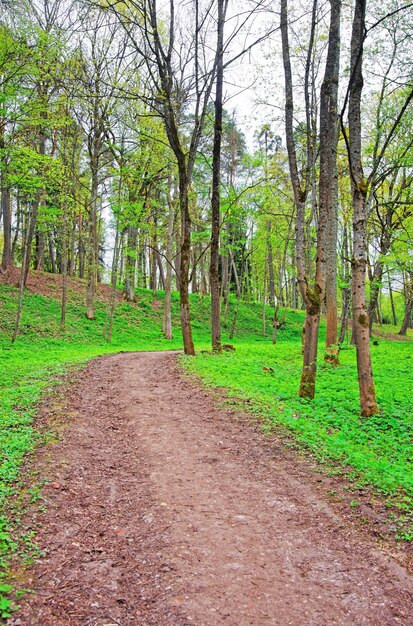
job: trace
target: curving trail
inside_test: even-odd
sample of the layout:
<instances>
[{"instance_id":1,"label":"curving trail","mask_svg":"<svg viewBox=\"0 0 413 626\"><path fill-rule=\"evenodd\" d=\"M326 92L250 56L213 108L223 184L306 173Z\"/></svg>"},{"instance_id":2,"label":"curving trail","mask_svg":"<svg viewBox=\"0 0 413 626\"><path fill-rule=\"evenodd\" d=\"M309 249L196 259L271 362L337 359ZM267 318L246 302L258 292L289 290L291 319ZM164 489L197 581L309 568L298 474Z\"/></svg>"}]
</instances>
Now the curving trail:
<instances>
[{"instance_id":1,"label":"curving trail","mask_svg":"<svg viewBox=\"0 0 413 626\"><path fill-rule=\"evenodd\" d=\"M37 537L46 554L30 573L35 594L25 596L20 612L7 622L12 626L101 626L105 625L208 626L253 626L411 625L413 612L413 583L403 568L363 538L321 500L292 459L241 416L216 407L210 396L180 376L174 353L126 353L94 360L71 389L68 401L70 422L60 443L43 451L40 466L48 468L49 483L43 490L49 505Z\"/></svg>"}]
</instances>

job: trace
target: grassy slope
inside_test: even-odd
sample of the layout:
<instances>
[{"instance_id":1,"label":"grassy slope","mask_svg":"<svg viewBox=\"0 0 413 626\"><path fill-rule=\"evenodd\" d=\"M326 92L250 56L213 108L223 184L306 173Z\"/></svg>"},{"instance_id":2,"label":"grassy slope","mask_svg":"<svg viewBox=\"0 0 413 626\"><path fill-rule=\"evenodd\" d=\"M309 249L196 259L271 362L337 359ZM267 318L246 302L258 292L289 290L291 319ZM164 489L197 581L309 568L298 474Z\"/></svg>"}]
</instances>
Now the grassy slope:
<instances>
[{"instance_id":1,"label":"grassy slope","mask_svg":"<svg viewBox=\"0 0 413 626\"><path fill-rule=\"evenodd\" d=\"M186 367L201 376L207 383L228 388L230 394L247 401L250 408L265 418L267 427L278 423L288 427L300 441L311 447L320 459L333 459L341 464L351 464L359 482L373 484L386 494L406 494L410 500L413 495L413 470L411 446L413 432L410 400L413 396L413 382L411 374L412 345L405 343L396 344L385 342L373 348L373 360L378 396L382 414L368 419L359 419L354 349L343 350L340 354L341 365L336 368L320 362L316 400L310 402L296 397L300 373L300 356L298 343L281 340L275 347L263 344L239 344L236 354L225 354L219 357L202 355L196 359L186 359Z\"/></svg>"},{"instance_id":2,"label":"grassy slope","mask_svg":"<svg viewBox=\"0 0 413 626\"><path fill-rule=\"evenodd\" d=\"M161 332L163 296L160 292L155 301L147 290L137 291L137 304L129 304L121 300L117 304L111 344L107 343L102 336L106 318L106 306L107 289L96 305L96 320L90 321L86 319L83 299L84 285L78 281L72 283L67 311L66 333L61 333L59 328L60 310L58 280L52 276L35 273L31 288L38 288L48 296L26 291L19 338L13 346L10 341L13 329L17 298L17 288L0 283L0 532L0 570L5 569L10 552L17 550L9 532L10 523L7 513L7 505L19 484L19 469L25 456L38 443L40 436L33 423L36 415L36 406L45 390L54 385L70 366L83 363L98 355L121 351L182 349L182 344L179 323L179 294L173 294L174 339L170 342L164 339ZM209 300L192 297L194 338L198 349L207 349L209 345ZM254 305L244 304L240 307L238 329L241 337L255 337L261 326L261 309ZM2 607L0 598L0 615Z\"/></svg>"},{"instance_id":3,"label":"grassy slope","mask_svg":"<svg viewBox=\"0 0 413 626\"><path fill-rule=\"evenodd\" d=\"M300 335L303 313L292 311L288 313L286 326L280 331L277 346L273 346L270 337L261 337L261 306L243 303L239 310L236 336L233 341L238 350L220 355L201 354L195 358L183 358L184 366L210 384L227 388L231 394L248 402L248 406L263 416L268 427L277 422L285 425L321 459L328 458L339 464L351 464L358 481L366 481L388 494L394 494L410 509L413 484L411 449L412 435L411 401L413 389L411 370L413 343L379 340L379 345L372 347L375 376L382 415L368 420L359 420L354 348L341 351L341 366L336 368L320 363L316 401L311 403L299 400L296 395L301 362ZM0 285L0 460L0 566L5 566L10 551L16 549L9 535L9 522L5 512L5 504L18 485L19 471L24 455L35 446L39 436L33 425L36 404L44 391L72 364L81 363L97 355L122 350L154 350L182 348L178 319L179 306L178 295L174 293L173 306L175 338L169 342L161 337L162 293L154 303L148 291L139 291L137 305L118 302L111 345L102 339L107 307L103 301L98 302L96 320L88 321L84 315L83 298L78 286L72 290L67 312L67 330L63 335L59 330L59 314L58 289L51 276L45 276L56 297L48 297L33 293L26 293L20 336L14 347L10 343L17 291L8 285ZM209 299L192 298L193 331L197 350L209 348ZM223 322L223 340L226 341L233 314L231 307L227 317Z\"/></svg>"}]
</instances>

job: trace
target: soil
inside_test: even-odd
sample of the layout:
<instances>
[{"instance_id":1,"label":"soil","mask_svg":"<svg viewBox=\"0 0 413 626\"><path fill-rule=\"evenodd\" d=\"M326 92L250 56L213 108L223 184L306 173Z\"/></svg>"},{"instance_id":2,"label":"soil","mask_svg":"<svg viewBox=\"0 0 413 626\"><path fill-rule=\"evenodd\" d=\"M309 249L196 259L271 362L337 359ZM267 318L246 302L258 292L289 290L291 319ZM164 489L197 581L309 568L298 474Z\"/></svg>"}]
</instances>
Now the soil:
<instances>
[{"instance_id":1,"label":"soil","mask_svg":"<svg viewBox=\"0 0 413 626\"><path fill-rule=\"evenodd\" d=\"M41 295L46 297L61 298L63 282L63 276L60 274L54 274L31 269L28 275L26 285L29 292ZM68 297L69 301L73 298L76 302L79 296L85 298L86 284L86 280L69 277L68 280ZM21 269L10 265L4 273L0 272L0 284L4 284L16 287L20 285ZM96 300L107 302L110 298L112 290L111 286L101 283L97 283L96 288ZM123 299L123 291L117 290L116 295L117 300Z\"/></svg>"},{"instance_id":2,"label":"soil","mask_svg":"<svg viewBox=\"0 0 413 626\"><path fill-rule=\"evenodd\" d=\"M276 438L267 438L245 415L221 407L198 384L183 377L173 353L128 353L95 359L70 387L65 403L45 407L45 414L64 413L66 425L57 444L42 448L36 469L50 480L42 491L47 503L47 512L37 514L41 524L36 538L45 555L27 574L23 583L35 592L24 596L20 610L8 622L8 626L149 626L227 626L410 625L413 613L413 583L405 568L361 533L320 495L304 464Z\"/></svg>"}]
</instances>

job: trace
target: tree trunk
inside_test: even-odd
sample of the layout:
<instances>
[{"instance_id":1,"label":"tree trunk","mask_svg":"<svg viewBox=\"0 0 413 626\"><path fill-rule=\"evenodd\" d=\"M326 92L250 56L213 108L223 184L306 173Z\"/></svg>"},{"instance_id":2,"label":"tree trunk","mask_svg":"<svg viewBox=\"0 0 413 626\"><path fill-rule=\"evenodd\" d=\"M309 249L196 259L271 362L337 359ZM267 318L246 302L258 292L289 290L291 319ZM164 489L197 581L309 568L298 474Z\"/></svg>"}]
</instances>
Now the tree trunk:
<instances>
[{"instance_id":1,"label":"tree trunk","mask_svg":"<svg viewBox=\"0 0 413 626\"><path fill-rule=\"evenodd\" d=\"M234 275L234 278L236 289L237 298L241 299L241 288L240 281L238 275L237 268L235 263L234 256L231 250L229 250L229 254L231 261L232 270Z\"/></svg>"},{"instance_id":2,"label":"tree trunk","mask_svg":"<svg viewBox=\"0 0 413 626\"><path fill-rule=\"evenodd\" d=\"M390 275L388 268L387 269L388 281L389 295L391 304L393 323L395 325L397 325L397 318L394 301Z\"/></svg>"},{"instance_id":3,"label":"tree trunk","mask_svg":"<svg viewBox=\"0 0 413 626\"><path fill-rule=\"evenodd\" d=\"M229 290L230 271L229 262L228 252L226 249L226 254L222 255L221 257L222 273L222 277L221 294L223 301L226 311L228 306Z\"/></svg>"},{"instance_id":4,"label":"tree trunk","mask_svg":"<svg viewBox=\"0 0 413 626\"><path fill-rule=\"evenodd\" d=\"M162 290L165 290L165 273L162 261L161 253L157 249L156 251L156 256L157 264L159 272L159 278L160 286Z\"/></svg>"},{"instance_id":5,"label":"tree trunk","mask_svg":"<svg viewBox=\"0 0 413 626\"><path fill-rule=\"evenodd\" d=\"M22 219L22 210L21 203L19 195L17 195L16 202L16 223L13 240L11 250L11 265L14 265L14 260L17 246L19 238Z\"/></svg>"},{"instance_id":6,"label":"tree trunk","mask_svg":"<svg viewBox=\"0 0 413 626\"><path fill-rule=\"evenodd\" d=\"M212 349L216 352L221 352L220 309L221 305L219 283L219 247L220 225L220 193L222 126L223 106L223 42L225 15L225 0L218 0L217 41L217 52L216 57L217 63L214 132L212 172L212 192L211 207L212 215L211 244L210 277L212 332Z\"/></svg>"},{"instance_id":7,"label":"tree trunk","mask_svg":"<svg viewBox=\"0 0 413 626\"><path fill-rule=\"evenodd\" d=\"M189 287L189 273L191 246L191 223L189 211L189 200L188 196L189 184L185 163L178 164L179 170L179 189L181 220L181 235L180 258L180 310L181 326L184 345L184 353L187 355L195 355L190 318Z\"/></svg>"},{"instance_id":8,"label":"tree trunk","mask_svg":"<svg viewBox=\"0 0 413 626\"><path fill-rule=\"evenodd\" d=\"M125 258L125 272L124 293L126 301L131 302L135 302L135 282L137 246L137 241L138 229L134 226L128 226L127 231L127 246Z\"/></svg>"},{"instance_id":9,"label":"tree trunk","mask_svg":"<svg viewBox=\"0 0 413 626\"><path fill-rule=\"evenodd\" d=\"M181 251L180 253L181 245L181 236L180 229L178 226L176 229L176 252L174 260L175 268L175 277L176 287L177 291L180 291L180 283L181 261Z\"/></svg>"},{"instance_id":10,"label":"tree trunk","mask_svg":"<svg viewBox=\"0 0 413 626\"><path fill-rule=\"evenodd\" d=\"M2 155L0 176L1 178L1 208L0 215L3 219L3 250L0 270L5 272L11 263L12 250L11 233L12 214L11 207L11 193L6 181L6 175L7 159L4 153ZM6 123L4 119L0 119L0 150L3 152L6 146L5 141ZM5 115L4 107L3 109L2 114Z\"/></svg>"},{"instance_id":11,"label":"tree trunk","mask_svg":"<svg viewBox=\"0 0 413 626\"><path fill-rule=\"evenodd\" d=\"M405 311L403 320L401 328L398 335L406 336L407 330L410 326L412 318L413 302L413 282L411 278L410 278L409 282L406 286L406 298Z\"/></svg>"},{"instance_id":12,"label":"tree trunk","mask_svg":"<svg viewBox=\"0 0 413 626\"><path fill-rule=\"evenodd\" d=\"M191 290L192 294L194 294L198 293L198 289L197 270L197 264L196 251L197 250L193 249L192 256L192 261L191 282Z\"/></svg>"},{"instance_id":13,"label":"tree trunk","mask_svg":"<svg viewBox=\"0 0 413 626\"><path fill-rule=\"evenodd\" d=\"M285 117L286 139L290 174L294 195L294 200L296 212L296 253L297 281L306 310L306 318L303 330L303 340L305 344L303 351L303 366L299 391L300 396L312 399L315 395L317 340L318 334L319 318L321 307L321 287L316 283L313 289L309 286L306 274L306 261L305 210L310 177L314 155L313 139L309 125L310 112L307 89L305 94L307 123L307 138L308 146L305 181L301 180L297 159L294 134L294 113L293 84L289 45L287 0L281 0L281 20L280 27L281 31L285 85ZM313 44L316 14L316 0L313 4L313 9L309 55ZM307 61L306 74L306 85L308 80L309 67Z\"/></svg>"},{"instance_id":14,"label":"tree trunk","mask_svg":"<svg viewBox=\"0 0 413 626\"><path fill-rule=\"evenodd\" d=\"M171 340L173 338L172 333L171 304L172 276L173 237L174 221L174 205L170 195L171 181L169 177L168 194L168 203L169 211L167 232L166 245L166 266L165 289L164 319L163 325L164 335L165 339Z\"/></svg>"},{"instance_id":15,"label":"tree trunk","mask_svg":"<svg viewBox=\"0 0 413 626\"><path fill-rule=\"evenodd\" d=\"M374 266L370 282L370 300L368 308L370 335L372 330L374 312L378 309L378 304L384 267L383 262L383 256L387 254L391 245L391 234L389 229L385 228L381 234L379 250L379 255L374 265ZM388 227L392 227L390 223Z\"/></svg>"},{"instance_id":16,"label":"tree trunk","mask_svg":"<svg viewBox=\"0 0 413 626\"><path fill-rule=\"evenodd\" d=\"M24 271L22 272L23 286L24 288L26 285L27 279L30 267L31 255L31 249L35 231L35 227L37 220L38 209L40 201L40 192L36 192L34 202L33 200L31 215L29 218L25 241L25 252L23 256L24 260L22 264L24 267Z\"/></svg>"},{"instance_id":17,"label":"tree trunk","mask_svg":"<svg viewBox=\"0 0 413 626\"><path fill-rule=\"evenodd\" d=\"M267 278L266 271L264 271L263 289L262 298L262 336L266 337L266 307L267 285Z\"/></svg>"},{"instance_id":18,"label":"tree trunk","mask_svg":"<svg viewBox=\"0 0 413 626\"><path fill-rule=\"evenodd\" d=\"M23 278L25 287L27 278L29 272L31 256L31 246L37 226L37 221L38 211L42 198L44 195L43 191L37 190L35 196L32 207L31 217L29 220L29 226L26 238L26 256L27 258L25 264ZM39 132L39 154L43 157L46 153L46 138L44 133L44 129L41 128Z\"/></svg>"},{"instance_id":19,"label":"tree trunk","mask_svg":"<svg viewBox=\"0 0 413 626\"><path fill-rule=\"evenodd\" d=\"M23 304L24 288L25 288L28 272L28 267L30 263L30 248L34 233L34 220L38 217L34 213L34 208L32 214L28 216L27 230L22 252L22 262L19 286L18 302L12 339L13 344L16 340L18 335Z\"/></svg>"},{"instance_id":20,"label":"tree trunk","mask_svg":"<svg viewBox=\"0 0 413 626\"><path fill-rule=\"evenodd\" d=\"M116 287L118 278L119 260L121 244L121 238L119 228L119 219L117 219L116 226L116 230L114 247L112 261L111 284L111 289L110 298L108 303L105 327L103 332L103 336L109 344L110 343L112 334L116 302Z\"/></svg>"},{"instance_id":21,"label":"tree trunk","mask_svg":"<svg viewBox=\"0 0 413 626\"><path fill-rule=\"evenodd\" d=\"M326 334L326 347L325 360L333 364L338 364L337 325L337 241L338 219L338 188L337 165L338 121L337 101L338 97L339 65L340 55L340 30L341 0L330 0L331 9L328 50L324 77L321 89L320 110L320 167L319 190L319 221L325 220L325 266L323 270L325 274ZM319 224L318 237L323 226Z\"/></svg>"},{"instance_id":22,"label":"tree trunk","mask_svg":"<svg viewBox=\"0 0 413 626\"><path fill-rule=\"evenodd\" d=\"M342 279L346 286L342 288L342 316L339 340L339 345L343 345L348 326L351 302L351 286L350 288L351 275L348 269L349 247L347 225L344 224L344 232L342 256L343 270Z\"/></svg>"},{"instance_id":23,"label":"tree trunk","mask_svg":"<svg viewBox=\"0 0 413 626\"><path fill-rule=\"evenodd\" d=\"M153 223L153 232L151 252L152 252L151 256L152 260L151 269L150 283L150 287L152 290L152 294L155 299L157 291L157 272L158 258L159 254L157 248L157 215L156 208L154 208Z\"/></svg>"},{"instance_id":24,"label":"tree trunk","mask_svg":"<svg viewBox=\"0 0 413 626\"><path fill-rule=\"evenodd\" d=\"M413 299L410 299L406 304L404 317L401 328L399 332L399 335L404 336L406 336L407 332L407 330L410 326L411 322L413 305Z\"/></svg>"},{"instance_id":25,"label":"tree trunk","mask_svg":"<svg viewBox=\"0 0 413 626\"><path fill-rule=\"evenodd\" d=\"M269 304L275 308L275 281L274 274L273 255L271 237L271 222L267 220L267 258L268 262L269 290Z\"/></svg>"},{"instance_id":26,"label":"tree trunk","mask_svg":"<svg viewBox=\"0 0 413 626\"><path fill-rule=\"evenodd\" d=\"M353 330L356 347L361 416L372 416L378 412L371 362L370 346L369 318L366 304L365 287L367 245L366 241L367 213L366 206L367 186L363 170L361 158L361 98L363 86L362 68L366 0L356 0L351 39L351 78L349 88L349 112L348 116L349 134L349 156L352 192L353 222L352 290L352 300Z\"/></svg>"},{"instance_id":27,"label":"tree trunk","mask_svg":"<svg viewBox=\"0 0 413 626\"><path fill-rule=\"evenodd\" d=\"M12 253L12 238L11 223L12 219L11 204L11 196L10 189L6 188L3 183L4 173L2 173L1 206L1 210L3 218L3 249L1 266L1 270L5 272L11 263Z\"/></svg>"},{"instance_id":28,"label":"tree trunk","mask_svg":"<svg viewBox=\"0 0 413 626\"><path fill-rule=\"evenodd\" d=\"M201 243L199 248L200 250L200 288L199 290L200 298L208 293L208 284L205 269L205 254L202 248L202 244Z\"/></svg>"},{"instance_id":29,"label":"tree trunk","mask_svg":"<svg viewBox=\"0 0 413 626\"><path fill-rule=\"evenodd\" d=\"M52 273L55 274L57 273L56 259L55 252L54 243L52 233L49 233L48 236L49 260L50 258L50 268Z\"/></svg>"},{"instance_id":30,"label":"tree trunk","mask_svg":"<svg viewBox=\"0 0 413 626\"><path fill-rule=\"evenodd\" d=\"M45 240L44 225L40 226L37 226L37 229L35 237L36 243L35 250L35 254L34 269L36 270L43 271L44 269Z\"/></svg>"},{"instance_id":31,"label":"tree trunk","mask_svg":"<svg viewBox=\"0 0 413 626\"><path fill-rule=\"evenodd\" d=\"M87 278L86 309L86 315L89 320L95 319L95 301L97 277L97 267L98 255L97 250L98 244L97 239L98 235L97 228L97 215L98 193L98 170L97 163L93 163L91 168L92 170L91 195L89 222L88 255Z\"/></svg>"},{"instance_id":32,"label":"tree trunk","mask_svg":"<svg viewBox=\"0 0 413 626\"><path fill-rule=\"evenodd\" d=\"M68 267L67 256L68 243L67 239L67 206L65 201L64 203L63 214L62 237L62 261L61 265L62 283L61 315L60 324L60 328L63 333L65 330L66 314L67 292L67 271Z\"/></svg>"},{"instance_id":33,"label":"tree trunk","mask_svg":"<svg viewBox=\"0 0 413 626\"><path fill-rule=\"evenodd\" d=\"M71 229L70 244L70 248L69 271L69 275L72 279L73 278L75 273L75 254L76 232L76 221L74 218L73 223Z\"/></svg>"},{"instance_id":34,"label":"tree trunk","mask_svg":"<svg viewBox=\"0 0 413 626\"><path fill-rule=\"evenodd\" d=\"M79 210L78 223L78 270L79 278L84 279L85 275L86 254L86 250L83 219L82 215Z\"/></svg>"}]
</instances>

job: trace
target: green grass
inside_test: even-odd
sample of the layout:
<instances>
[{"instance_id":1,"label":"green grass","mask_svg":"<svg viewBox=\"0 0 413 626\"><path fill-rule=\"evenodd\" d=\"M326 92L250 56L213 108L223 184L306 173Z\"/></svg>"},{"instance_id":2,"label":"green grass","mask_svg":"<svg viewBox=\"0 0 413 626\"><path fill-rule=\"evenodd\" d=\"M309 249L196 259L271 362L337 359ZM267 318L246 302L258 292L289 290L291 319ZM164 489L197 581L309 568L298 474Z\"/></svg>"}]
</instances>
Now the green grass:
<instances>
[{"instance_id":1,"label":"green grass","mask_svg":"<svg viewBox=\"0 0 413 626\"><path fill-rule=\"evenodd\" d=\"M412 452L413 432L412 406L413 390L413 345L409 343L382 341L372 347L373 368L381 414L370 418L361 418L359 414L358 389L354 347L348 347L340 352L340 366L334 367L319 360L316 398L312 401L300 399L297 395L302 359L298 340L282 338L275 347L268 343L239 343L237 352L218 355L201 355L197 358L183 357L185 368L201 377L206 384L225 388L229 396L241 399L249 409L262 416L267 429L279 424L288 428L298 441L310 448L320 461L333 461L338 465L352 467L351 475L359 485L370 484L407 510L412 511L413 483L413 456ZM319 353L323 355L321 342Z\"/></svg>"},{"instance_id":2,"label":"green grass","mask_svg":"<svg viewBox=\"0 0 413 626\"><path fill-rule=\"evenodd\" d=\"M155 304L149 291L137 290L137 304L130 304L122 301L117 304L111 344L107 343L102 336L106 318L106 306L104 302L96 302L96 318L93 322L86 319L83 297L72 293L67 308L66 333L59 330L60 308L57 288L56 299L26 292L19 336L14 346L10 341L13 329L17 298L17 289L0 284L0 539L0 616L6 617L10 610L10 603L5 595L7 588L1 585L1 572L5 573L11 554L18 552L22 547L17 539L16 524L10 513L10 502L19 489L22 478L19 471L25 457L41 440L41 435L35 425L36 406L45 392L57 384L70 367L81 364L98 355L123 351L183 349L179 324L179 297L177 293L173 294L174 339L170 342L164 339L161 333L163 293L159 292ZM192 296L193 330L197 350L208 349L210 341L210 303L208 297L201 300L196 296ZM261 307L253 304L242 304L239 309L237 331L239 338L259 338L261 327ZM231 307L227 321L227 326L232 320L233 310ZM27 539L23 536L19 542L24 544Z\"/></svg>"},{"instance_id":3,"label":"green grass","mask_svg":"<svg viewBox=\"0 0 413 626\"><path fill-rule=\"evenodd\" d=\"M191 296L194 341L199 355L195 358L181 357L185 368L203 379L207 384L226 388L230 396L241 398L247 407L263 417L265 428L270 429L279 424L287 427L302 444L310 448L319 459L351 467L352 475L357 481L369 484L401 503L410 512L413 487L411 446L413 437L411 412L413 343L391 342L379 339L379 346L372 346L375 378L382 415L369 419L359 419L354 348L347 348L340 353L341 364L337 369L320 362L316 398L313 402L298 400L297 392L301 363L300 345L303 312L288 311L285 327L278 331L279 342L273 347L270 336L262 337L261 305L242 303L239 308L236 334L232 342L237 350L219 355L203 354L210 346L210 300ZM11 556L31 541L16 530L17 512L11 513L10 505L23 480L20 470L25 457L43 438L35 424L36 407L41 398L59 382L71 366L79 366L95 356L122 351L182 349L179 321L179 296L173 293L174 340L166 341L161 334L163 293L159 292L155 303L147 290L137 291L137 304L117 303L112 342L108 344L102 337L106 316L106 304L97 302L95 321L87 321L82 296L71 293L67 314L67 330L62 334L59 329L60 313L57 288L55 299L29 293L25 297L20 336L14 346L10 343L16 306L17 290L0 284L0 572L0 615L6 617L11 611L5 575ZM235 302L231 300L228 315L223 314L223 341L228 343ZM268 308L267 314L270 321L272 311ZM262 369L273 368L274 374ZM321 341L325 331L322 324Z\"/></svg>"}]
</instances>

